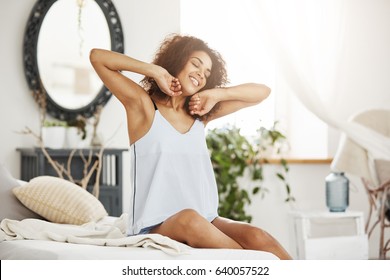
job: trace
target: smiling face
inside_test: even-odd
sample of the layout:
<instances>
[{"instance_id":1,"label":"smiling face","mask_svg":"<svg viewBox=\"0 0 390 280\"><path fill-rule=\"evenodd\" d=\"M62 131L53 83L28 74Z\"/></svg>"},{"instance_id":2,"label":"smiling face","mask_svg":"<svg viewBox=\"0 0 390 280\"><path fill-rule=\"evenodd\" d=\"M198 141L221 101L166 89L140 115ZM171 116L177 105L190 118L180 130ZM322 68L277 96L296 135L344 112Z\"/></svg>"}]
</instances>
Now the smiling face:
<instances>
[{"instance_id":1,"label":"smiling face","mask_svg":"<svg viewBox=\"0 0 390 280\"><path fill-rule=\"evenodd\" d=\"M211 73L212 63L210 56L206 52L202 51L194 51L190 56L183 69L177 76L180 82L182 87L183 95L188 96L192 95L196 93L202 89L206 84L207 80L210 76Z\"/></svg>"},{"instance_id":2,"label":"smiling face","mask_svg":"<svg viewBox=\"0 0 390 280\"><path fill-rule=\"evenodd\" d=\"M219 52L212 49L202 40L192 36L182 36L174 33L173 36L168 36L162 43L157 51L154 59L152 63L160 66L166 69L170 74L179 79L183 92L182 96L190 96L201 90L210 89L226 85L228 83L227 74L225 66L225 62ZM150 95L159 96L163 101L168 96L160 89L155 80L151 77L145 76L141 83ZM198 69L200 66L201 70Z\"/></svg>"}]
</instances>

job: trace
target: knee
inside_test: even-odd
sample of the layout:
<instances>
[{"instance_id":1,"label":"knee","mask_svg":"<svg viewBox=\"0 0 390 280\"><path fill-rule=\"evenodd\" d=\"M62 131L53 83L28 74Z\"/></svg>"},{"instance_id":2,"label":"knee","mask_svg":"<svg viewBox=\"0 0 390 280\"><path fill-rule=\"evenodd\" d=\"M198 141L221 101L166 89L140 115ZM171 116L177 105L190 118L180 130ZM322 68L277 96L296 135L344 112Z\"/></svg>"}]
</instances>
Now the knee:
<instances>
[{"instance_id":1,"label":"knee","mask_svg":"<svg viewBox=\"0 0 390 280\"><path fill-rule=\"evenodd\" d=\"M175 224L179 227L181 232L182 232L187 236L189 237L195 235L195 236L198 234L202 227L202 223L204 222L204 218L196 211L192 209L184 209L176 214Z\"/></svg>"},{"instance_id":2,"label":"knee","mask_svg":"<svg viewBox=\"0 0 390 280\"><path fill-rule=\"evenodd\" d=\"M261 250L270 245L274 242L274 240L271 235L267 232L259 228L252 226L248 226L248 228L243 232L245 233L242 239L241 245L245 248L248 249L254 249Z\"/></svg>"}]
</instances>

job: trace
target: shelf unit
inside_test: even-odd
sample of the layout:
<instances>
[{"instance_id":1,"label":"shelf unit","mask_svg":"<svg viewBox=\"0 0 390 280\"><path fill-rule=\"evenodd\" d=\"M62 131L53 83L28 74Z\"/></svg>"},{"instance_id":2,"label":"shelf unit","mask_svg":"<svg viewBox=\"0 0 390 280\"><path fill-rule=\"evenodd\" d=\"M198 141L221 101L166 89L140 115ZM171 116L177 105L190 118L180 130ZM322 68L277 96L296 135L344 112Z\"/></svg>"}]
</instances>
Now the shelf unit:
<instances>
[{"instance_id":1,"label":"shelf unit","mask_svg":"<svg viewBox=\"0 0 390 280\"><path fill-rule=\"evenodd\" d=\"M100 178L100 184L99 199L102 203L110 216L120 216L122 213L122 190L123 186L122 177L122 154L127 149L120 149L106 148L103 152L102 168ZM37 147L33 148L18 148L17 150L21 156L21 180L28 181L35 177L43 175L57 176L57 174L49 162L40 148ZM98 159L96 155L100 150L97 148L85 148L76 150L71 161L71 171L72 177L76 180L80 180L83 176L84 163L83 158L87 158L92 154L92 163ZM75 149L51 149L47 148L48 153L52 159L62 164L66 167L70 154ZM87 189L90 193L92 191L96 176L95 171L91 177ZM88 165L92 166L93 164Z\"/></svg>"}]
</instances>

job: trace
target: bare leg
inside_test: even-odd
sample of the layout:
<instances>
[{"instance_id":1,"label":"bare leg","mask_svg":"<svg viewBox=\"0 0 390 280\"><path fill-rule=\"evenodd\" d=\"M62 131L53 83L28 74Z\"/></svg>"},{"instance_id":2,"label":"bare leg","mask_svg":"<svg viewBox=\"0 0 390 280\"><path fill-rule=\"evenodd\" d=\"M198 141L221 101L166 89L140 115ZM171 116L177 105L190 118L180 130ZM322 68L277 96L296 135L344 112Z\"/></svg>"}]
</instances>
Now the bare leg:
<instances>
[{"instance_id":1,"label":"bare leg","mask_svg":"<svg viewBox=\"0 0 390 280\"><path fill-rule=\"evenodd\" d=\"M157 233L163 235L180 242L185 243L192 247L199 248L219 248L242 249L242 247L234 240L221 231L211 223L204 218L195 211L190 209L186 209L181 211L169 218L160 225L153 229L150 233Z\"/></svg>"},{"instance_id":2,"label":"bare leg","mask_svg":"<svg viewBox=\"0 0 390 280\"><path fill-rule=\"evenodd\" d=\"M265 251L272 253L281 259L291 259L291 257L288 253L275 238L263 230L246 223L242 222L233 221L225 218L218 217L211 223L216 227L240 244L244 249L258 250Z\"/></svg>"}]
</instances>

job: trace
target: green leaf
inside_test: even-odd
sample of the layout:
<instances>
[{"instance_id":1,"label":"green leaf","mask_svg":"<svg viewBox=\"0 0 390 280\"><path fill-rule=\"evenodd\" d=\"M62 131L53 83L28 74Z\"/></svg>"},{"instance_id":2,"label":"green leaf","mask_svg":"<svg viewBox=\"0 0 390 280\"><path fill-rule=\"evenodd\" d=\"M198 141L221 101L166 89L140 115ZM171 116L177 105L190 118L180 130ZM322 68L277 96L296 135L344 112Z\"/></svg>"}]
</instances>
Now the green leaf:
<instances>
[{"instance_id":1,"label":"green leaf","mask_svg":"<svg viewBox=\"0 0 390 280\"><path fill-rule=\"evenodd\" d=\"M283 181L285 180L284 176L280 173L276 173L276 176Z\"/></svg>"},{"instance_id":2,"label":"green leaf","mask_svg":"<svg viewBox=\"0 0 390 280\"><path fill-rule=\"evenodd\" d=\"M260 187L255 187L254 189L253 187L252 193L253 195L257 194L260 190Z\"/></svg>"}]
</instances>

